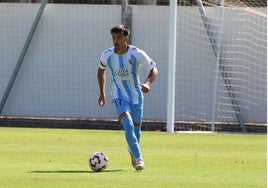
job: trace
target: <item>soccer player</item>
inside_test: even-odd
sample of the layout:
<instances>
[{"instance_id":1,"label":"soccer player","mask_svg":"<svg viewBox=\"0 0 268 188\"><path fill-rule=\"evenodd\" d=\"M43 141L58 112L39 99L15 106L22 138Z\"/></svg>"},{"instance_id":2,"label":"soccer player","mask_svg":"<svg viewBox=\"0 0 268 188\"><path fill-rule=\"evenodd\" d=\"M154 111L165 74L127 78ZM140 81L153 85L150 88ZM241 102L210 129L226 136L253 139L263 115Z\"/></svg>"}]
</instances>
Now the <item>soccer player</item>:
<instances>
[{"instance_id":1,"label":"soccer player","mask_svg":"<svg viewBox=\"0 0 268 188\"><path fill-rule=\"evenodd\" d=\"M118 25L110 30L113 43L113 47L103 51L101 55L100 60L97 77L98 79L100 94L98 101L100 106L104 106L106 102L105 88L106 78L105 70L109 68L112 81L112 103L117 111L119 120L123 126L125 132L125 136L128 146L128 150L130 154L133 167L138 171L143 170L145 167L139 145L141 134L141 125L143 117L143 110L144 100L143 93L146 93L150 91L150 86L158 75L158 71L156 67L156 63L142 50L134 46L128 44L130 33L129 27L124 25ZM139 71L141 67L149 71L147 78L143 84L140 83L139 75Z\"/></svg>"}]
</instances>

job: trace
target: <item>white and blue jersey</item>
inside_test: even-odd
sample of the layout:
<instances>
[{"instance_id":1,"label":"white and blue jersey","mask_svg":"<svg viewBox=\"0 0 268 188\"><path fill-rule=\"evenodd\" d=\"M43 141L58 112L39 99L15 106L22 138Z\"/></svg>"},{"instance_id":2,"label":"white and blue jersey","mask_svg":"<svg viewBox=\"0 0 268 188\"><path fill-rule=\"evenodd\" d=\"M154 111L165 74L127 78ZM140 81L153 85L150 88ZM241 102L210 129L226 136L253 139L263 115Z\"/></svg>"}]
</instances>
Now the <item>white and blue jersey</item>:
<instances>
[{"instance_id":1,"label":"white and blue jersey","mask_svg":"<svg viewBox=\"0 0 268 188\"><path fill-rule=\"evenodd\" d=\"M112 98L123 99L131 103L131 104L135 104L142 103L143 99L143 95L141 89L139 75L139 71L141 66L145 68L145 69L149 71L155 67L155 62L142 50L132 45L128 45L128 50L125 54L121 55L116 54L114 47L108 49L102 52L100 60L99 68L103 69L109 68L112 80Z\"/></svg>"}]
</instances>

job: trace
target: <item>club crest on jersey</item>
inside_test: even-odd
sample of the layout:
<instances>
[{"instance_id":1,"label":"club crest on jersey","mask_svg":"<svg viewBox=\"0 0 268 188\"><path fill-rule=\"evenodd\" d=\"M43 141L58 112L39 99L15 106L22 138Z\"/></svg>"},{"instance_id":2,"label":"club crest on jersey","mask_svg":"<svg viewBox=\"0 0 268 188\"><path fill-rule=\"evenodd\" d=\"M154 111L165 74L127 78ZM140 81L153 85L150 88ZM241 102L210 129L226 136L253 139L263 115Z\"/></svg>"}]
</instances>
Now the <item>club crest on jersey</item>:
<instances>
[{"instance_id":1,"label":"club crest on jersey","mask_svg":"<svg viewBox=\"0 0 268 188\"><path fill-rule=\"evenodd\" d=\"M130 66L131 64L132 66L135 62L135 60L133 59L129 59Z\"/></svg>"}]
</instances>

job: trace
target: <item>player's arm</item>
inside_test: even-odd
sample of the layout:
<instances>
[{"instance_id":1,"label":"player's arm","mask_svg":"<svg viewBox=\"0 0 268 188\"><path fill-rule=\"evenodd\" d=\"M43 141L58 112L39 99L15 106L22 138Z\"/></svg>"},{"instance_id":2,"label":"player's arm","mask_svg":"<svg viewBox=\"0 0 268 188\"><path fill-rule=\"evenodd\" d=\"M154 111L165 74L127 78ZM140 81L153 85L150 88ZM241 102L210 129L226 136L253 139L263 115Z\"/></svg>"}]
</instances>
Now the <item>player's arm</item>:
<instances>
[{"instance_id":1,"label":"player's arm","mask_svg":"<svg viewBox=\"0 0 268 188\"><path fill-rule=\"evenodd\" d=\"M105 95L105 91L106 77L105 70L107 69L104 69L98 68L98 72L97 75L99 87L100 92L100 96L99 97L98 102L100 106L104 106L105 104L106 97Z\"/></svg>"},{"instance_id":2,"label":"player's arm","mask_svg":"<svg viewBox=\"0 0 268 188\"><path fill-rule=\"evenodd\" d=\"M157 76L158 74L158 69L155 67L151 69L149 74L145 82L143 83L145 84L141 84L142 90L145 94L146 93L150 91L150 86L153 82Z\"/></svg>"}]
</instances>

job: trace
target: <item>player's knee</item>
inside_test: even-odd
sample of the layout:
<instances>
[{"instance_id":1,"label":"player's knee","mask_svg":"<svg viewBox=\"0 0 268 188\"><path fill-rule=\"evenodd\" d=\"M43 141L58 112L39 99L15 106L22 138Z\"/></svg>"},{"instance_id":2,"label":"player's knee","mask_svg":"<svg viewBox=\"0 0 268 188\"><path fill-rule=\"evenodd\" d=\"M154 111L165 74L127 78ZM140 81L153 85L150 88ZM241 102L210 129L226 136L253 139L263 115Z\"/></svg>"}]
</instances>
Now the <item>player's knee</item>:
<instances>
[{"instance_id":1,"label":"player's knee","mask_svg":"<svg viewBox=\"0 0 268 188\"><path fill-rule=\"evenodd\" d=\"M141 126L141 122L138 122L134 121L133 124L134 122L134 126Z\"/></svg>"},{"instance_id":2,"label":"player's knee","mask_svg":"<svg viewBox=\"0 0 268 188\"><path fill-rule=\"evenodd\" d=\"M120 120L126 116L129 116L131 114L127 111L124 112L119 115L119 120Z\"/></svg>"}]
</instances>

